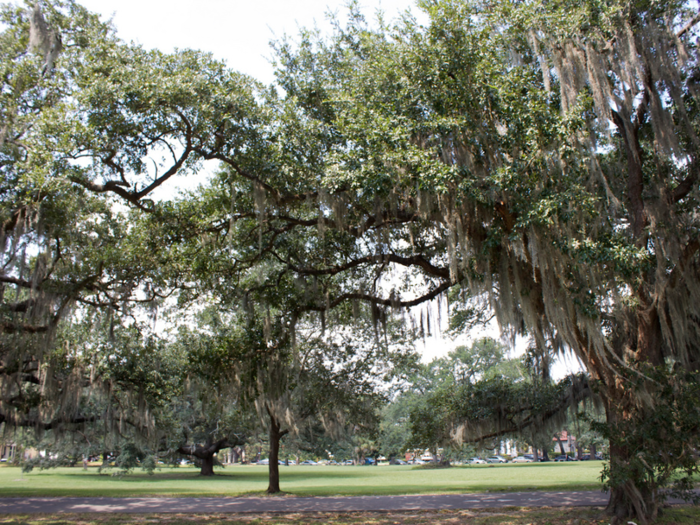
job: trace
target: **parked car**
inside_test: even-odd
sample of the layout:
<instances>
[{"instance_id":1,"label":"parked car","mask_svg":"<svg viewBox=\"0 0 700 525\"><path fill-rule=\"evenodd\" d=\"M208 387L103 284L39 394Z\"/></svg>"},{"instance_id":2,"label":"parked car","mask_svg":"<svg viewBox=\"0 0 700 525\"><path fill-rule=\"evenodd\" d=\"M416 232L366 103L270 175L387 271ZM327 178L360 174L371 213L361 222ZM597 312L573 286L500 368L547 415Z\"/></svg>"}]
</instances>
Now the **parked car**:
<instances>
[{"instance_id":1,"label":"parked car","mask_svg":"<svg viewBox=\"0 0 700 525\"><path fill-rule=\"evenodd\" d=\"M554 458L554 461L557 462L575 461L575 459L567 455L559 455Z\"/></svg>"},{"instance_id":2,"label":"parked car","mask_svg":"<svg viewBox=\"0 0 700 525\"><path fill-rule=\"evenodd\" d=\"M343 466L344 465L352 465L354 464L353 460L349 459L342 461Z\"/></svg>"},{"instance_id":3,"label":"parked car","mask_svg":"<svg viewBox=\"0 0 700 525\"><path fill-rule=\"evenodd\" d=\"M393 459L392 461L394 465L406 465L408 464L405 460L397 459Z\"/></svg>"},{"instance_id":4,"label":"parked car","mask_svg":"<svg viewBox=\"0 0 700 525\"><path fill-rule=\"evenodd\" d=\"M597 453L594 457L590 454L583 454L580 459L583 461L590 460L603 460L603 456Z\"/></svg>"},{"instance_id":5,"label":"parked car","mask_svg":"<svg viewBox=\"0 0 700 525\"><path fill-rule=\"evenodd\" d=\"M269 465L269 459L263 459L259 461L256 463L259 465ZM286 462L282 460L278 460L278 464L281 465L286 465Z\"/></svg>"},{"instance_id":6,"label":"parked car","mask_svg":"<svg viewBox=\"0 0 700 525\"><path fill-rule=\"evenodd\" d=\"M493 457L488 457L486 460L487 463L507 463L506 459L500 456L491 456Z\"/></svg>"},{"instance_id":7,"label":"parked car","mask_svg":"<svg viewBox=\"0 0 700 525\"><path fill-rule=\"evenodd\" d=\"M534 462L534 458L532 457L523 456L519 456L512 459L513 464L514 463L527 463Z\"/></svg>"},{"instance_id":8,"label":"parked car","mask_svg":"<svg viewBox=\"0 0 700 525\"><path fill-rule=\"evenodd\" d=\"M305 460L300 463L300 465L318 465L318 463L312 460Z\"/></svg>"},{"instance_id":9,"label":"parked car","mask_svg":"<svg viewBox=\"0 0 700 525\"><path fill-rule=\"evenodd\" d=\"M486 464L487 462L479 457L472 457L474 458L470 458L467 462L469 464Z\"/></svg>"}]
</instances>

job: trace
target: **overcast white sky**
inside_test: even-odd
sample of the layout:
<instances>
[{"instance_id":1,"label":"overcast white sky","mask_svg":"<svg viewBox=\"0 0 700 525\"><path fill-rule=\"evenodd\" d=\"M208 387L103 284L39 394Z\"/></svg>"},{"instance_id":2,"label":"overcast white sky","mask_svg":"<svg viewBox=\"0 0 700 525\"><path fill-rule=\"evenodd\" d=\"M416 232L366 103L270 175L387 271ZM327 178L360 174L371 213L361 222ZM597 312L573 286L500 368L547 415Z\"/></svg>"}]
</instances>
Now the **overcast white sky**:
<instances>
[{"instance_id":1,"label":"overcast white sky","mask_svg":"<svg viewBox=\"0 0 700 525\"><path fill-rule=\"evenodd\" d=\"M285 34L294 38L302 27L309 28L317 26L323 31L329 31L330 27L326 14L330 12L337 13L342 21L347 0L200 0L196 1L180 0L79 0L82 5L108 19L112 18L120 37L125 40L138 42L147 48L156 48L166 51L189 48L212 52L216 58L225 59L231 68L250 75L265 83L273 82L273 70L269 62L271 56L270 41L282 38ZM422 21L426 16L415 7L413 0L360 0L359 5L369 20L375 20L378 9L383 12L386 20L396 20L402 12L410 9Z\"/></svg>"},{"instance_id":2,"label":"overcast white sky","mask_svg":"<svg viewBox=\"0 0 700 525\"><path fill-rule=\"evenodd\" d=\"M250 2L239 0L200 0L196 2L184 0L78 0L81 4L106 19L112 19L122 40L137 42L149 49L156 48L169 52L176 48L182 49L189 48L211 52L215 58L226 60L229 67L253 77L265 83L271 83L274 79L271 55L270 41L280 39L285 35L294 38L301 28L317 27L324 32L329 32L331 27L327 14L336 13L342 22L348 0L257 0ZM360 0L359 5L369 21L375 20L378 11L383 12L385 21L397 20L408 9L420 23L427 23L427 16L416 7L414 0ZM451 341L436 334L418 346L426 362L453 349L459 344L466 344L482 336L499 337L495 324L489 327L466 335L457 341ZM567 369L579 368L571 358L555 367L554 376L564 376ZM525 345L523 341L515 351L522 352Z\"/></svg>"}]
</instances>

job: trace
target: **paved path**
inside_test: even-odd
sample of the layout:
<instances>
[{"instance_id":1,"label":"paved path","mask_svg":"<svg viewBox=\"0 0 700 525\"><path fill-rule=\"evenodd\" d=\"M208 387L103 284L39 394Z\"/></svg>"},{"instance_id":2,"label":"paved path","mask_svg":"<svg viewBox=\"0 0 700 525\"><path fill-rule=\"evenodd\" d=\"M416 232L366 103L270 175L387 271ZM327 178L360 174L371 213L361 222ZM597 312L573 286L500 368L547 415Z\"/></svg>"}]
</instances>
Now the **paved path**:
<instances>
[{"instance_id":1,"label":"paved path","mask_svg":"<svg viewBox=\"0 0 700 525\"><path fill-rule=\"evenodd\" d=\"M21 498L0 498L0 514L57 513L91 513L96 512L119 513L204 513L324 512L363 511L401 511L416 510L493 508L513 506L533 507L554 506L606 506L609 497L600 491L581 491L577 492L527 492L505 493L481 493L450 495L370 496L348 497L250 497L164 498L160 497L144 498L99 498L89 497L43 498L39 497Z\"/></svg>"}]
</instances>

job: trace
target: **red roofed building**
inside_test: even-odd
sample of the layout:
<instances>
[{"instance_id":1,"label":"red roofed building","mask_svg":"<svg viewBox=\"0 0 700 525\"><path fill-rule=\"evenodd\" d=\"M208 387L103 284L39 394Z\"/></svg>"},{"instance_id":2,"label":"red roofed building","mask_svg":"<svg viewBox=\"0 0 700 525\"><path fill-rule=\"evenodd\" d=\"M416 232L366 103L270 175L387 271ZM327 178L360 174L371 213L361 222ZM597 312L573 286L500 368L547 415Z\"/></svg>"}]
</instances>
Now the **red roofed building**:
<instances>
[{"instance_id":1,"label":"red roofed building","mask_svg":"<svg viewBox=\"0 0 700 525\"><path fill-rule=\"evenodd\" d=\"M555 453L561 453L561 449L563 446L564 453L576 453L576 437L572 436L567 430L563 430L554 436L553 440L555 443Z\"/></svg>"}]
</instances>

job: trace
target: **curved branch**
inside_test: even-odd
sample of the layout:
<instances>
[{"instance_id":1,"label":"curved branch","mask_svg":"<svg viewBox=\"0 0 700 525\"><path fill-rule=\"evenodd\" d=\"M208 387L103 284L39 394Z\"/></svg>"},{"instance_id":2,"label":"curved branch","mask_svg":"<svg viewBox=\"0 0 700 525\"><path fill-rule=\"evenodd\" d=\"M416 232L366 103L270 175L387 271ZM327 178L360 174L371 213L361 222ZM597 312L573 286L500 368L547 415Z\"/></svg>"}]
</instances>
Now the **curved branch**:
<instances>
[{"instance_id":1,"label":"curved branch","mask_svg":"<svg viewBox=\"0 0 700 525\"><path fill-rule=\"evenodd\" d=\"M696 25L700 22L700 13L698 13L675 35L679 38L681 37L688 32Z\"/></svg>"},{"instance_id":2,"label":"curved branch","mask_svg":"<svg viewBox=\"0 0 700 525\"><path fill-rule=\"evenodd\" d=\"M371 255L351 260L344 264L322 269L306 268L299 267L284 259L274 252L271 252L279 261L287 265L288 268L301 275L335 275L343 272L367 264L392 262L407 267L417 266L424 270L428 275L445 279L449 279L449 269L435 266L421 256L417 255L410 257L404 257L394 254L389 254Z\"/></svg>"},{"instance_id":3,"label":"curved branch","mask_svg":"<svg viewBox=\"0 0 700 525\"><path fill-rule=\"evenodd\" d=\"M324 306L310 305L306 305L300 308L299 311L313 311L320 312L327 311L334 308L344 302L350 300L359 300L378 305L397 308L408 308L422 304L433 299L454 285L448 281L441 284L429 292L412 300L403 301L392 299L386 299L362 293L348 293L342 294L335 299Z\"/></svg>"}]
</instances>

